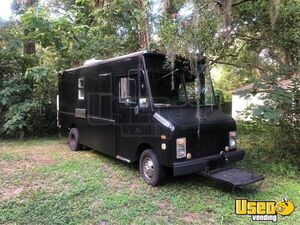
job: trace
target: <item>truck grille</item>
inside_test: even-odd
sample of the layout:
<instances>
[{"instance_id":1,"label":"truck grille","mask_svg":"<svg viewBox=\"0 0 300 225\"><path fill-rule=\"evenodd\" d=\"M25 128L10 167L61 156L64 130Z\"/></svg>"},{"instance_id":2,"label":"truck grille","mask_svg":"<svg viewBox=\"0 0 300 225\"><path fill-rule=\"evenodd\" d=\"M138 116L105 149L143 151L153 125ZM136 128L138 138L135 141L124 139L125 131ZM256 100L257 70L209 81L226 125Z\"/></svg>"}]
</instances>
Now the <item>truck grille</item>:
<instances>
[{"instance_id":1,"label":"truck grille","mask_svg":"<svg viewBox=\"0 0 300 225\"><path fill-rule=\"evenodd\" d=\"M201 132L199 138L195 132L194 131L194 135L190 134L188 137L187 144L188 150L190 145L191 148L190 151L192 151L195 158L196 157L203 157L220 153L220 151L223 151L226 145L227 147L228 143L228 131L219 131L207 132Z\"/></svg>"}]
</instances>

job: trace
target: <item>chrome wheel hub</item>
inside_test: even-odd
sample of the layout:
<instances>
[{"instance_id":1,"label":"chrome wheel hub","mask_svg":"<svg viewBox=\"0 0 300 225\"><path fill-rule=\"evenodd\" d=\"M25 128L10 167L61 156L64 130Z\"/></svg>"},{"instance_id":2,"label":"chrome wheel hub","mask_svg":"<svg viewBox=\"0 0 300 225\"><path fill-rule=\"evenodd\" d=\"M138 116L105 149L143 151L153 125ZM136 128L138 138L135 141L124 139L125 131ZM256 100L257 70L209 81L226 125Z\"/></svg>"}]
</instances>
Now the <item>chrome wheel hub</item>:
<instances>
[{"instance_id":1,"label":"chrome wheel hub","mask_svg":"<svg viewBox=\"0 0 300 225\"><path fill-rule=\"evenodd\" d=\"M154 173L155 169L154 171L154 165L152 159L148 157L146 157L143 161L143 172L146 178L149 180L153 179Z\"/></svg>"}]
</instances>

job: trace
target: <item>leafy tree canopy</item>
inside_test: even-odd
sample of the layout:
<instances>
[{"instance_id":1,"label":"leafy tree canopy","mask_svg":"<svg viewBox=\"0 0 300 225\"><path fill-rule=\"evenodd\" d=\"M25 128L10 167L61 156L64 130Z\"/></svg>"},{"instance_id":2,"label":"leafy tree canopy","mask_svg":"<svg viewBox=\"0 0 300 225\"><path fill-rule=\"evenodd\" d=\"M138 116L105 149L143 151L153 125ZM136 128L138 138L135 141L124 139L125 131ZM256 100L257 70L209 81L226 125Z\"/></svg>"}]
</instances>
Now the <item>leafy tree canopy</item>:
<instances>
[{"instance_id":1,"label":"leafy tree canopy","mask_svg":"<svg viewBox=\"0 0 300 225\"><path fill-rule=\"evenodd\" d=\"M254 82L254 89L263 89L269 92L266 107L256 113L273 119L276 114L277 121L295 114L291 107L286 107L298 92L284 90L278 86L280 79L292 78L299 68L300 24L300 0L224 0L220 1L200 0L77 0L63 0L39 1L29 0L17 1L13 3L14 16L10 22L0 24L0 57L0 114L1 134L19 136L28 133L50 132L46 129L55 130L55 102L57 91L57 73L67 68L80 65L86 60L92 58L103 59L147 48L157 49L167 53L171 62L177 53L190 59L192 64L200 57L206 57L209 63L209 68L219 68L220 74L215 86L226 94L229 101L230 90L247 83ZM290 119L283 122L294 124ZM198 68L192 66L196 75Z\"/></svg>"}]
</instances>

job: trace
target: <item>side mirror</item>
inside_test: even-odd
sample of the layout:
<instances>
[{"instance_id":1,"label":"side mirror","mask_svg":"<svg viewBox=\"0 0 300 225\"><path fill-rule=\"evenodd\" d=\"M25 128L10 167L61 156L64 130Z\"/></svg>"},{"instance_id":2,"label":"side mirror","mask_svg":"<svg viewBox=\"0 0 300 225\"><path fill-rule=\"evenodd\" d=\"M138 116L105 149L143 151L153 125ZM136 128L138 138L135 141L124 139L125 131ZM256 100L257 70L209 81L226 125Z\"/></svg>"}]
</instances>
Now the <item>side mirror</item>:
<instances>
[{"instance_id":1,"label":"side mirror","mask_svg":"<svg viewBox=\"0 0 300 225\"><path fill-rule=\"evenodd\" d=\"M136 77L122 77L119 86L120 92L119 94L120 102L125 104L128 105L137 104L137 90Z\"/></svg>"},{"instance_id":2,"label":"side mirror","mask_svg":"<svg viewBox=\"0 0 300 225\"><path fill-rule=\"evenodd\" d=\"M129 103L127 104L133 104L137 103L137 88L136 79L134 78L130 78L130 76L128 79L128 83L129 95L127 99Z\"/></svg>"}]
</instances>

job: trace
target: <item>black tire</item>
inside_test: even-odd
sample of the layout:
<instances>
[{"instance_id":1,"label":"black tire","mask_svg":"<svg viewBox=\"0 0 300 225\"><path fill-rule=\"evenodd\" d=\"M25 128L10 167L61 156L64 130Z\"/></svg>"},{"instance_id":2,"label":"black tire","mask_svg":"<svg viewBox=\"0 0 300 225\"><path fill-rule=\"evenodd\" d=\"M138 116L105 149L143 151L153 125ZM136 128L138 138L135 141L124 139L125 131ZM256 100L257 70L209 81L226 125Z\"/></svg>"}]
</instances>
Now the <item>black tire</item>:
<instances>
[{"instance_id":1,"label":"black tire","mask_svg":"<svg viewBox=\"0 0 300 225\"><path fill-rule=\"evenodd\" d=\"M83 150L83 146L79 143L79 132L77 128L71 128L69 132L69 141L68 141L70 149L73 151Z\"/></svg>"},{"instance_id":2,"label":"black tire","mask_svg":"<svg viewBox=\"0 0 300 225\"><path fill-rule=\"evenodd\" d=\"M157 156L155 152L151 149L148 149L143 151L140 157L139 163L139 167L140 173L145 182L153 187L162 184L165 180L166 175L166 171L164 167L163 166L159 164ZM148 171L147 169L148 166Z\"/></svg>"}]
</instances>

